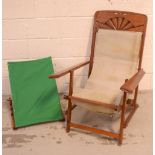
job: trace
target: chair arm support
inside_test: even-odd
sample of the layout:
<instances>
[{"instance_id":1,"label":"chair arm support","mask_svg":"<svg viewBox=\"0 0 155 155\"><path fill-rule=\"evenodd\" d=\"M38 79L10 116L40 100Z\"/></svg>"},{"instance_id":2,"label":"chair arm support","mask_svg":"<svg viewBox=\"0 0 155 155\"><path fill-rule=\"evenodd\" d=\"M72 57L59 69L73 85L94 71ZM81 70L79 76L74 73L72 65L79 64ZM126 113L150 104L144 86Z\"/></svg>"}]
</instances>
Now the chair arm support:
<instances>
[{"instance_id":1,"label":"chair arm support","mask_svg":"<svg viewBox=\"0 0 155 155\"><path fill-rule=\"evenodd\" d=\"M90 63L90 61L87 61L76 65L64 70L54 74L47 76L50 78L58 78L67 74L75 70L80 68L81 67L86 65Z\"/></svg>"},{"instance_id":2,"label":"chair arm support","mask_svg":"<svg viewBox=\"0 0 155 155\"><path fill-rule=\"evenodd\" d=\"M120 89L125 92L130 93L132 93L138 85L141 80L143 77L145 73L142 68L141 70L140 70L128 80L122 85Z\"/></svg>"}]
</instances>

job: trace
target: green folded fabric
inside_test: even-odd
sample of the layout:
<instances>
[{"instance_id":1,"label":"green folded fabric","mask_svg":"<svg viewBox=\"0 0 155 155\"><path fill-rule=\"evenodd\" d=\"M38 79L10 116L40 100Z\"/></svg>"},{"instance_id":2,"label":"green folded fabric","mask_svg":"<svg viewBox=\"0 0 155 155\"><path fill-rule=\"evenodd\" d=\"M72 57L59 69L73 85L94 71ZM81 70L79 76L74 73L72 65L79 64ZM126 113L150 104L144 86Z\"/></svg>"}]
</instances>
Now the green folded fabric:
<instances>
[{"instance_id":1,"label":"green folded fabric","mask_svg":"<svg viewBox=\"0 0 155 155\"><path fill-rule=\"evenodd\" d=\"M45 58L36 60L28 61L12 62L8 62L9 75L12 94L13 108L14 117L15 121L15 125L16 127L20 127L29 125L43 122L52 121L62 120L63 118L62 109L61 111L60 101L57 88L55 79L50 79L49 80L48 75L54 73L51 57L47 57L49 58Z\"/></svg>"}]
</instances>

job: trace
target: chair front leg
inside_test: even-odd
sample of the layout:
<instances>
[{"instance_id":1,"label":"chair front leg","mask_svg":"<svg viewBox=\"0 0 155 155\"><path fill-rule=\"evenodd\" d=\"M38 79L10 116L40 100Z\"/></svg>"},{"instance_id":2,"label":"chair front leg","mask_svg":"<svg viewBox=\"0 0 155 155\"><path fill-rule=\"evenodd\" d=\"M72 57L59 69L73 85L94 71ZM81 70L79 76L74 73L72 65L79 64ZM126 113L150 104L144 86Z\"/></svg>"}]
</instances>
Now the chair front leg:
<instances>
[{"instance_id":1,"label":"chair front leg","mask_svg":"<svg viewBox=\"0 0 155 155\"><path fill-rule=\"evenodd\" d=\"M72 102L70 98L68 100L68 104L67 117L67 121L66 132L69 132L70 130L71 116L72 106ZM72 96L73 92L73 81L74 71L70 71L70 77L69 90L69 96Z\"/></svg>"},{"instance_id":2,"label":"chair front leg","mask_svg":"<svg viewBox=\"0 0 155 155\"><path fill-rule=\"evenodd\" d=\"M68 104L67 117L67 121L66 132L69 132L70 131L70 127L71 117L71 113L72 109L71 111L72 105L71 99L68 100Z\"/></svg>"},{"instance_id":3,"label":"chair front leg","mask_svg":"<svg viewBox=\"0 0 155 155\"><path fill-rule=\"evenodd\" d=\"M120 128L119 139L118 144L121 145L122 144L123 136L123 131L125 120L125 110L126 98L127 94L128 93L124 92L123 99L122 109L121 116Z\"/></svg>"}]
</instances>

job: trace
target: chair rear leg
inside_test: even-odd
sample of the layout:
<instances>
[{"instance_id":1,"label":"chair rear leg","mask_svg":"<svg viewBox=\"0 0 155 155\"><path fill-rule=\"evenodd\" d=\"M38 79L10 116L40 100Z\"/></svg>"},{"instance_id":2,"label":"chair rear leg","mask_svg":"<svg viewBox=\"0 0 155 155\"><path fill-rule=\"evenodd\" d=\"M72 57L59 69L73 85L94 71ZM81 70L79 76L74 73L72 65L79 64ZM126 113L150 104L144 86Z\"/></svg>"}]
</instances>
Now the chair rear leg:
<instances>
[{"instance_id":1,"label":"chair rear leg","mask_svg":"<svg viewBox=\"0 0 155 155\"><path fill-rule=\"evenodd\" d=\"M120 131L119 135L118 144L121 145L123 140L123 133L125 118L125 110L126 98L127 94L128 93L124 92L123 100L122 109L121 116L120 127Z\"/></svg>"},{"instance_id":2,"label":"chair rear leg","mask_svg":"<svg viewBox=\"0 0 155 155\"><path fill-rule=\"evenodd\" d=\"M9 102L11 114L11 121L13 130L16 130L17 129L15 125L15 123L13 111L12 99L10 97L8 100Z\"/></svg>"},{"instance_id":3,"label":"chair rear leg","mask_svg":"<svg viewBox=\"0 0 155 155\"><path fill-rule=\"evenodd\" d=\"M134 98L134 102L133 103L134 109L136 109L136 104L138 92L138 85L135 90Z\"/></svg>"}]
</instances>

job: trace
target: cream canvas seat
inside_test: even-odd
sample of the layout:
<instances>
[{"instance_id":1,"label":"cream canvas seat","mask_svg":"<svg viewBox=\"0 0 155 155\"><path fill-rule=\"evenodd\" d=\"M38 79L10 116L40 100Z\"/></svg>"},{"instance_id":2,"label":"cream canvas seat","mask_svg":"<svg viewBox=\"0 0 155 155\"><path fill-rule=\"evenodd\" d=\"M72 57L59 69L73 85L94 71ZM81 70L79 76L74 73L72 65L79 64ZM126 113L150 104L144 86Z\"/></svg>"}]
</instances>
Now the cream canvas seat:
<instances>
[{"instance_id":1,"label":"cream canvas seat","mask_svg":"<svg viewBox=\"0 0 155 155\"><path fill-rule=\"evenodd\" d=\"M68 100L68 107L66 119L67 123L66 127L66 131L69 132L71 128L76 128L93 132L99 134L103 134L111 137L117 139L119 144L122 144L123 136L123 130L128 124L135 112L139 105L136 102L137 99L139 82L140 82L145 73L141 67L142 65L142 59L144 43L146 28L147 21L147 17L143 14L121 11L97 11L94 16L94 22L93 29L91 50L90 59L87 61L71 67L65 70L55 74L49 76L49 78L58 78L65 75L69 73L70 77L69 88L69 94L64 98ZM99 129L81 124L79 124L72 122L72 111L77 105L88 109L89 110L109 114L120 113L120 128L118 133L113 132ZM86 83L84 88L74 89L74 72L85 65L89 65L88 74L88 79ZM127 116L124 115L128 109L130 110L127 114Z\"/></svg>"},{"instance_id":2,"label":"cream canvas seat","mask_svg":"<svg viewBox=\"0 0 155 155\"><path fill-rule=\"evenodd\" d=\"M85 88L81 89L75 89L73 92L73 96L84 98L91 100L101 101L108 104L108 103L118 105L121 103L123 95L122 91L120 90L120 86L121 86L125 79L129 79L136 72L138 67L139 51L142 33L140 32L131 32L123 31L107 30L99 29L99 30L96 35L95 51L93 68L91 75L87 81ZM76 101L75 102L73 98L73 103L77 105L79 105L93 111L108 113L113 113L117 112L116 110L112 109L108 109L102 106L102 105L84 104L82 102Z\"/></svg>"}]
</instances>

